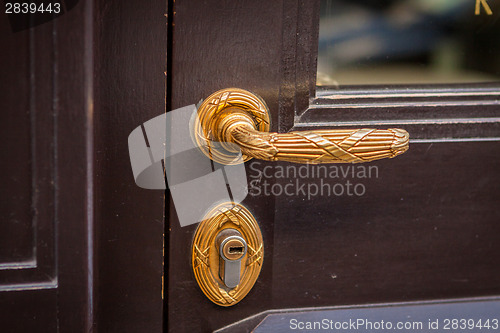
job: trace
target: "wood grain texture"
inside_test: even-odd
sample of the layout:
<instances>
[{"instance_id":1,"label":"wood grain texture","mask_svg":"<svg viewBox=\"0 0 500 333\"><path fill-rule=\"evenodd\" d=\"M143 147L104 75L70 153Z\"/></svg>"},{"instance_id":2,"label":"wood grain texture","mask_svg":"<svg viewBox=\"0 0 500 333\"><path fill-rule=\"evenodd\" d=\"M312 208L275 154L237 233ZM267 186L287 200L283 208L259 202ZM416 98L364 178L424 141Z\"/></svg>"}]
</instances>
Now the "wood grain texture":
<instances>
[{"instance_id":1,"label":"wood grain texture","mask_svg":"<svg viewBox=\"0 0 500 333\"><path fill-rule=\"evenodd\" d=\"M0 82L0 91L2 91L2 115L1 130L5 139L1 141L0 148L7 160L20 161L16 163L8 163L2 164L2 180L1 195L3 199L0 205L1 215L10 217L0 225L0 264L4 265L30 261L33 255L33 235L30 208L30 196L31 178L25 176L30 175L30 95L30 82L29 43L30 39L29 32L2 34L2 44L16 52L1 52L0 57L0 63L2 67L3 78ZM6 16L2 16L0 22L2 31L9 31L9 24ZM13 149L12 142L17 142L17 149ZM17 71L7 69L15 67Z\"/></svg>"},{"instance_id":2,"label":"wood grain texture","mask_svg":"<svg viewBox=\"0 0 500 333\"><path fill-rule=\"evenodd\" d=\"M283 131L290 129L293 124L294 113L307 105L315 81L317 20L317 1L256 1L199 1L195 7L187 1L175 1L173 23L172 66L170 71L171 89L170 102L173 109L195 103L221 88L236 87L249 90L261 96L272 111L271 129ZM208 332L263 310L271 306L271 287L273 264L273 241L274 201L248 198L242 203L251 210L259 223L263 236L266 256L260 276L252 290L243 301L233 308L223 309L211 303L202 293L196 283L190 264L190 249L195 226L181 227L171 200L168 220L170 231L169 237L168 280L168 310L167 323L169 332L192 331Z\"/></svg>"},{"instance_id":3,"label":"wood grain texture","mask_svg":"<svg viewBox=\"0 0 500 333\"><path fill-rule=\"evenodd\" d=\"M497 281L500 249L495 239L498 229L499 175L498 142L435 142L411 145L409 151L398 158L368 164L378 168L379 177L367 179L322 179L330 184L347 180L362 182L367 189L363 196L273 195L248 196L243 203L255 216L262 230L266 256L261 274L250 294L235 307L222 310L207 300L197 286L189 265L189 251L195 226L180 228L174 206L170 201L168 331L211 331L267 309L326 306L496 295L500 292ZM294 1L266 4L252 2L226 3L206 2L195 8L176 0L173 35L171 81L172 108L194 103L222 88L237 87L250 90L261 96L270 107L273 131L279 131L326 128L340 124L352 129L348 122L370 122L375 128L388 127L381 121L396 122L420 139L464 138L474 136L486 138L500 137L498 129L498 85L394 87L348 87L313 98L316 48L315 4ZM248 177L283 187L298 180L306 186L322 186L320 178L261 177L256 170L275 170L276 166L288 167L292 164L249 161L246 165ZM477 122L470 118L490 119ZM462 119L460 123L453 122L454 117Z\"/></svg>"},{"instance_id":4,"label":"wood grain texture","mask_svg":"<svg viewBox=\"0 0 500 333\"><path fill-rule=\"evenodd\" d=\"M56 211L58 258L58 329L63 332L87 332L92 330L94 325L94 230L94 189L92 185L94 176L94 144L93 63L92 44L94 31L92 27L93 3L81 1L75 8L59 18L55 22L57 30L54 43L57 48L55 62L57 76L55 101L56 109L56 160L57 174L55 183L57 194L55 198Z\"/></svg>"},{"instance_id":5,"label":"wood grain texture","mask_svg":"<svg viewBox=\"0 0 500 333\"><path fill-rule=\"evenodd\" d=\"M6 225L10 234L0 251L1 263L26 262L34 245L36 253L32 267L0 270L0 286L17 291L0 291L0 326L8 332L91 332L161 332L163 311L162 288L163 258L162 253L164 193L143 190L135 186L130 168L122 167L129 164L127 138L130 131L145 121L165 111L165 75L166 49L165 2L161 1L145 6L129 1L102 2L80 1L76 6L53 21L16 34L2 34L2 41L12 53L2 55L7 80L2 79L8 111L1 114L8 138L1 150L6 149L13 165L2 164L2 174L6 175L8 199L1 211L11 216L15 226Z\"/></svg>"},{"instance_id":6,"label":"wood grain texture","mask_svg":"<svg viewBox=\"0 0 500 333\"><path fill-rule=\"evenodd\" d=\"M0 37L2 44L8 52L2 52L0 63L2 75L0 86L2 104L1 121L2 142L0 149L3 159L0 169L2 178L1 213L3 217L0 230L0 326L4 331L15 332L33 331L41 327L47 328L47 332L55 330L57 323L57 282L56 247L54 191L55 166L54 161L54 89L53 84L55 80L54 71L53 53L44 50L53 50L53 36L54 26L49 23L36 30L27 30L15 33L9 30L6 14L0 20L2 33Z\"/></svg>"},{"instance_id":7,"label":"wood grain texture","mask_svg":"<svg viewBox=\"0 0 500 333\"><path fill-rule=\"evenodd\" d=\"M20 203L29 203L23 220L15 216L17 223L31 226L32 267L27 268L21 267L15 273L2 269L1 283L4 290L0 292L0 326L8 332L38 331L43 332L89 332L92 327L92 258L89 250L92 246L92 193L88 186L92 179L92 145L91 118L89 94L92 90L92 57L85 51L89 49L88 38L94 32L85 25L92 20L91 4L81 4L55 21L49 22L28 30L3 34L15 62L6 68L8 81L3 81L7 86L4 91L8 97L7 115L9 121L3 123L11 127L8 133L17 135L6 139L10 144L8 158L15 171L5 169L9 164L2 164L2 173L8 177L10 191L6 194L11 200L18 198ZM10 237L19 241L11 250L26 246L26 240L11 232ZM5 208L16 210L16 204ZM22 43L18 49L15 43Z\"/></svg>"},{"instance_id":8,"label":"wood grain texture","mask_svg":"<svg viewBox=\"0 0 500 333\"><path fill-rule=\"evenodd\" d=\"M301 195L278 198L275 221L275 231L275 261L273 275L273 300L280 308L331 305L377 303L497 295L500 291L497 277L500 265L500 247L496 239L500 228L497 222L500 218L498 210L500 178L498 174L500 160L497 156L499 142L476 143L478 142L414 144L407 153L393 160L380 161L368 164L378 168L378 177L368 179L349 176L346 178L299 178L306 187L342 183L363 184L367 193L363 195L318 195L308 198ZM282 179L282 185L296 180Z\"/></svg>"},{"instance_id":9,"label":"wood grain texture","mask_svg":"<svg viewBox=\"0 0 500 333\"><path fill-rule=\"evenodd\" d=\"M164 192L139 188L134 182L127 144L128 136L132 130L146 121L165 112L165 70L167 46L166 1L150 1L146 4L140 1L117 1L97 1L94 15L95 39L94 55L95 93L94 127L95 139L95 212L97 243L95 248L96 264L96 310L97 328L99 332L161 332L163 323L162 277L163 271Z\"/></svg>"},{"instance_id":10,"label":"wood grain texture","mask_svg":"<svg viewBox=\"0 0 500 333\"><path fill-rule=\"evenodd\" d=\"M411 135L411 139L420 141L425 140L460 139L477 138L486 139L500 137L500 88L497 83L485 83L483 84L420 86L414 86L406 88L397 86L387 87L382 90L375 87L347 87L342 89L325 87L318 90L318 95L311 103L310 107L301 114L296 121L294 129L345 128L368 127L384 128L388 126L405 128Z\"/></svg>"},{"instance_id":11,"label":"wood grain texture","mask_svg":"<svg viewBox=\"0 0 500 333\"><path fill-rule=\"evenodd\" d=\"M48 333L57 332L57 289L41 289L37 290L8 292L1 292L0 297L0 308L2 312L0 316L0 323L2 331L15 333L34 332L39 332ZM71 332L66 326L59 331ZM76 332L81 328L73 327Z\"/></svg>"}]
</instances>

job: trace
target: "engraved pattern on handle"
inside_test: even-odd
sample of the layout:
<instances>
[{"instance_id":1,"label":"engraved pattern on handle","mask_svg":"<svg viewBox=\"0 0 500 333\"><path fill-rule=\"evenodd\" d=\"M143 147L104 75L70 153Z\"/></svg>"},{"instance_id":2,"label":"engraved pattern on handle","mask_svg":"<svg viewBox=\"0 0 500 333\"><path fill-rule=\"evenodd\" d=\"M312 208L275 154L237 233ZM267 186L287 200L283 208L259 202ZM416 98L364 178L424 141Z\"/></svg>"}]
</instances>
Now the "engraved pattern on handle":
<instances>
[{"instance_id":1,"label":"engraved pattern on handle","mask_svg":"<svg viewBox=\"0 0 500 333\"><path fill-rule=\"evenodd\" d=\"M198 110L198 124L195 136L204 153L215 161L227 164L227 156L236 151L232 145L236 144L243 154L245 161L251 158L272 161L284 161L315 164L324 163L354 163L367 162L384 158L392 158L405 152L409 147L409 135L407 131L400 129L344 129L303 131L284 133L267 132L269 128L269 113L264 101L256 95L241 89L232 88L221 90L213 94L202 103ZM212 142L220 142L220 146L215 146Z\"/></svg>"},{"instance_id":2,"label":"engraved pattern on handle","mask_svg":"<svg viewBox=\"0 0 500 333\"><path fill-rule=\"evenodd\" d=\"M392 158L405 152L408 148L409 135L406 131L398 129L379 130L371 129L339 130L324 130L293 132L283 134L273 133L264 133L242 127L234 128L231 134L234 142L238 144L245 155L259 159L273 161L285 161L301 163L353 163L366 162L384 158Z\"/></svg>"}]
</instances>

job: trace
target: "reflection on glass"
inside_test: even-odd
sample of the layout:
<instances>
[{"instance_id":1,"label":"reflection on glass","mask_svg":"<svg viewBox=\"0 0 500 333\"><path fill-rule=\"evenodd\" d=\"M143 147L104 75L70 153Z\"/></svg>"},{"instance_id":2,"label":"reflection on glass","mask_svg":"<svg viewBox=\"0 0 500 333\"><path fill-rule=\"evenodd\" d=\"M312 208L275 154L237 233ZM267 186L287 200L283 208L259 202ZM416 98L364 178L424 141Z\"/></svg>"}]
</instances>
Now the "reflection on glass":
<instances>
[{"instance_id":1,"label":"reflection on glass","mask_svg":"<svg viewBox=\"0 0 500 333\"><path fill-rule=\"evenodd\" d=\"M412 84L484 82L500 81L500 0L322 0L320 26L318 69L318 85Z\"/></svg>"}]
</instances>

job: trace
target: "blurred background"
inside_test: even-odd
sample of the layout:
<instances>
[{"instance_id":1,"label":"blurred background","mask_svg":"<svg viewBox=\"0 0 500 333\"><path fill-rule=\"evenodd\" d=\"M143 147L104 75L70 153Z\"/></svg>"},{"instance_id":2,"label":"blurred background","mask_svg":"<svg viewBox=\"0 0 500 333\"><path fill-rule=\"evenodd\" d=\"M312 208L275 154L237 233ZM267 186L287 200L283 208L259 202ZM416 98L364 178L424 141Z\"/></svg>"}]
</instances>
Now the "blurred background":
<instances>
[{"instance_id":1,"label":"blurred background","mask_svg":"<svg viewBox=\"0 0 500 333\"><path fill-rule=\"evenodd\" d=\"M485 0L488 9L482 3L476 16L476 0L322 0L321 7L318 65L318 85L417 84L458 83L472 83L500 81L500 0Z\"/></svg>"}]
</instances>

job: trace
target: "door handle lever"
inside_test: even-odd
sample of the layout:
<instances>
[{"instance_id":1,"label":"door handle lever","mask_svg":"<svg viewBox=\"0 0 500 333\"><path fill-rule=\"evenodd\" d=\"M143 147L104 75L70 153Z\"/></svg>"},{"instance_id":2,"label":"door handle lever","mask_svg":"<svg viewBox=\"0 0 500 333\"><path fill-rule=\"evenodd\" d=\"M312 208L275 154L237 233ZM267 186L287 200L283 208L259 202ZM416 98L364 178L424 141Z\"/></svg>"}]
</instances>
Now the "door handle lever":
<instances>
[{"instance_id":1,"label":"door handle lever","mask_svg":"<svg viewBox=\"0 0 500 333\"><path fill-rule=\"evenodd\" d=\"M243 155L243 162L253 158L271 161L284 161L315 164L324 163L354 163L367 162L384 158L392 158L405 152L409 147L409 133L402 129L345 129L302 131L297 131L286 133L277 133L269 132L270 124L269 110L262 98L246 90L235 88L230 88L217 91L204 100L198 108L198 116L194 124L194 139L203 152L214 161L224 164L233 164L235 160L234 156L241 151Z\"/></svg>"}]
</instances>

